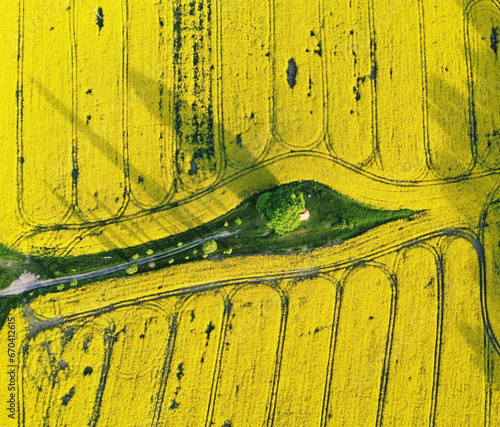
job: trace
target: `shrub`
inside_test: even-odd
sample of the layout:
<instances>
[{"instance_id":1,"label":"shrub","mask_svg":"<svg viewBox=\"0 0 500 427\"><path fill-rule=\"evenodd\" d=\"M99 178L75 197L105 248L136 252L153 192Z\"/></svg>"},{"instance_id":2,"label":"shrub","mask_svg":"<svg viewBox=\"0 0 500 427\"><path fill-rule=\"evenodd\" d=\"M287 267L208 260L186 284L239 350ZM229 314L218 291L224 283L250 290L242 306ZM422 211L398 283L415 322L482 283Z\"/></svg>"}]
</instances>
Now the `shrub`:
<instances>
[{"instance_id":1,"label":"shrub","mask_svg":"<svg viewBox=\"0 0 500 427\"><path fill-rule=\"evenodd\" d=\"M126 270L126 274L127 272L130 276L131 275L135 274L138 270L138 266L135 264L131 264Z\"/></svg>"},{"instance_id":2,"label":"shrub","mask_svg":"<svg viewBox=\"0 0 500 427\"><path fill-rule=\"evenodd\" d=\"M149 256L153 254L155 252L151 249L148 249L146 252L147 255Z\"/></svg>"},{"instance_id":3,"label":"shrub","mask_svg":"<svg viewBox=\"0 0 500 427\"><path fill-rule=\"evenodd\" d=\"M217 242L213 239L212 239L205 241L202 245L202 249L205 255L208 255L215 252L217 249Z\"/></svg>"},{"instance_id":4,"label":"shrub","mask_svg":"<svg viewBox=\"0 0 500 427\"><path fill-rule=\"evenodd\" d=\"M242 222L241 218L237 217L234 221L236 225L241 225L242 223Z\"/></svg>"},{"instance_id":5,"label":"shrub","mask_svg":"<svg viewBox=\"0 0 500 427\"><path fill-rule=\"evenodd\" d=\"M225 254L231 254L232 252L232 248L227 248L229 249L226 249L222 252Z\"/></svg>"},{"instance_id":6,"label":"shrub","mask_svg":"<svg viewBox=\"0 0 500 427\"><path fill-rule=\"evenodd\" d=\"M132 256L132 260L136 260L139 259L139 254L135 254Z\"/></svg>"}]
</instances>

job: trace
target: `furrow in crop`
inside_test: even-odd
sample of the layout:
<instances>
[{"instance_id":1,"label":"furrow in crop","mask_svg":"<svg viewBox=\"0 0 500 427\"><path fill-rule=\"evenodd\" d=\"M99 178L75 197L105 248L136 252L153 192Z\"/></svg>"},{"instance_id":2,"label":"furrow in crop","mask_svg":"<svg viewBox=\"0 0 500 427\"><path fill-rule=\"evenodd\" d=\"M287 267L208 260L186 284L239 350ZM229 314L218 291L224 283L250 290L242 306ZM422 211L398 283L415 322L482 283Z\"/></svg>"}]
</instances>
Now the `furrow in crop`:
<instances>
[{"instance_id":1,"label":"furrow in crop","mask_svg":"<svg viewBox=\"0 0 500 427\"><path fill-rule=\"evenodd\" d=\"M212 380L218 354L218 346L222 330L222 324L224 309L224 303L221 295L216 292L210 292L192 297L183 308L179 323L177 337L172 359L170 376L166 386L164 401L159 422L160 426L180 425L184 424L201 426L205 423L206 411L209 402Z\"/></svg>"},{"instance_id":2,"label":"furrow in crop","mask_svg":"<svg viewBox=\"0 0 500 427\"><path fill-rule=\"evenodd\" d=\"M378 133L381 161L385 176L397 176L399 180L416 178L426 168L423 124L420 37L418 0L407 1L399 0L389 4L374 1L374 20L376 28L377 56L376 67L369 78L377 81L377 103Z\"/></svg>"},{"instance_id":3,"label":"furrow in crop","mask_svg":"<svg viewBox=\"0 0 500 427\"><path fill-rule=\"evenodd\" d=\"M500 11L497 5L488 1L478 1L468 10L466 27L467 37L467 49L469 72L469 82L471 93L471 139L476 140L479 160L488 168L496 168L500 166L500 90L497 82L500 81L500 66L498 61L500 38Z\"/></svg>"},{"instance_id":4,"label":"furrow in crop","mask_svg":"<svg viewBox=\"0 0 500 427\"><path fill-rule=\"evenodd\" d=\"M322 398L326 380L325 373L328 362L332 325L334 317L336 286L328 280L323 278L316 278L293 283L288 287L289 305L289 311L283 357L274 424L278 426L311 424L320 425L322 409ZM310 294L313 287L314 295Z\"/></svg>"},{"instance_id":5,"label":"furrow in crop","mask_svg":"<svg viewBox=\"0 0 500 427\"><path fill-rule=\"evenodd\" d=\"M474 157L474 145L470 137L469 114L469 94L465 53L463 14L461 3L445 3L435 0L428 0L424 5L424 11L423 30L425 38L426 90L426 103L428 119L428 136L427 159L429 166L437 177L446 178L454 177L467 173L473 165Z\"/></svg>"},{"instance_id":6,"label":"furrow in crop","mask_svg":"<svg viewBox=\"0 0 500 427\"><path fill-rule=\"evenodd\" d=\"M434 372L434 351L436 344L438 298L436 265L434 254L427 247L417 247L402 251L397 274L398 298L399 309L395 322L394 337L392 355L389 370L389 378L387 392L387 401L384 411L384 422L389 425L418 424L429 418L429 408L431 407ZM402 405L401 396L406 396Z\"/></svg>"},{"instance_id":7,"label":"furrow in crop","mask_svg":"<svg viewBox=\"0 0 500 427\"><path fill-rule=\"evenodd\" d=\"M163 365L166 343L169 337L170 318L178 298L169 298L138 306L134 305L118 310L111 314L119 332L119 336L113 348L113 359L109 369L106 390L103 396L100 413L100 423L107 425L126 425L131 422L137 424L142 423L152 418L155 404L155 394L160 386L161 372Z\"/></svg>"},{"instance_id":8,"label":"furrow in crop","mask_svg":"<svg viewBox=\"0 0 500 427\"><path fill-rule=\"evenodd\" d=\"M271 397L273 377L279 339L281 316L281 300L278 293L267 286L254 286L250 285L237 292L231 301L232 305L224 343L213 414L211 421L217 425L222 425L229 422L235 425L264 425L267 419L267 404ZM246 369L239 369L244 365Z\"/></svg>"},{"instance_id":9,"label":"furrow in crop","mask_svg":"<svg viewBox=\"0 0 500 427\"><path fill-rule=\"evenodd\" d=\"M329 403L325 416L326 425L376 425L382 381L385 370L386 348L389 335L392 299L391 285L385 273L381 269L373 267L359 267L348 276L344 284L336 342L330 390Z\"/></svg>"},{"instance_id":10,"label":"furrow in crop","mask_svg":"<svg viewBox=\"0 0 500 427\"><path fill-rule=\"evenodd\" d=\"M443 267L444 278L443 325L435 420L436 424L451 423L455 425L483 425L485 416L485 361L484 336L479 279L478 257L475 248L465 239L457 237L450 240L444 250Z\"/></svg>"}]
</instances>

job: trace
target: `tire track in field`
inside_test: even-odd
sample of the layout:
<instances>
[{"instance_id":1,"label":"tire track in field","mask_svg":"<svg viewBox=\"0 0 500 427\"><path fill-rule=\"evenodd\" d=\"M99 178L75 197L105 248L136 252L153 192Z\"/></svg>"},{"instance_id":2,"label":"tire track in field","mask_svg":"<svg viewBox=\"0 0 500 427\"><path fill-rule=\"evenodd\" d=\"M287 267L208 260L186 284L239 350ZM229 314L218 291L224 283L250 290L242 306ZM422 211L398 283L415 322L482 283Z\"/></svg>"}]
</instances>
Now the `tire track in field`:
<instances>
[{"instance_id":1,"label":"tire track in field","mask_svg":"<svg viewBox=\"0 0 500 427\"><path fill-rule=\"evenodd\" d=\"M220 149L216 140L214 119L217 115L217 103L214 99L214 73L216 62L214 50L214 24L219 17L212 15L212 0L195 0L191 2L184 0L176 0L174 7L174 53L173 57L174 71L174 128L177 138L176 168L179 180L189 191L195 191L212 184L220 172Z\"/></svg>"},{"instance_id":2,"label":"tire track in field","mask_svg":"<svg viewBox=\"0 0 500 427\"><path fill-rule=\"evenodd\" d=\"M74 314L70 316L63 316L62 322L90 316L97 312L101 313L128 305L138 305L150 300L178 295L179 296L203 292L207 290L226 286L230 286L238 288L238 284L244 287L254 284L256 285L260 284L271 283L275 280L284 280L288 277L292 279L295 278L308 275L314 277L320 274L328 274L328 272L339 271L339 269L345 269L353 274L360 271L359 267L365 266L367 269L375 260L375 265L378 265L377 258L395 251L400 251L417 246L431 239L464 239L472 243L471 248L475 249L471 259L476 257L480 266L481 252L477 252L478 243L474 243L472 235L466 231L456 229L454 230L442 230L401 243L385 250L382 248L378 248L375 254L367 255L358 260L349 259L344 263L322 267L321 269L314 271L294 271L286 274L280 273L274 276L264 276L234 279L229 280L226 282L221 281L208 284L164 292L118 304L114 304L106 309L102 307L94 311L83 313ZM386 413L387 407L386 402L388 398L392 398L391 389L391 375L390 367L394 362L393 358L394 346L393 342L394 326L398 324L399 317L395 317L396 299L395 295L392 291L390 315L388 321L388 332L385 336L384 342L380 352L382 371L377 380L378 385L377 389L377 393L373 395L373 401L371 401L371 405L375 411L372 415L377 425L382 425L385 416L390 416ZM432 391L432 397L430 397L430 423L434 423L438 400L441 399L441 405L443 405L442 399L446 399L441 388L443 381L449 381L449 372L445 375L442 369L442 364L440 361L442 350L441 338L443 327L438 326L444 321L442 320L444 311L440 308L437 313L437 320L436 341L434 357L434 369ZM339 348L338 337L331 341L335 350L330 352L333 356L333 372L335 372L335 363L341 363L336 360L335 354L341 354ZM482 324L489 341L491 338L488 333L487 318L484 313L485 307L478 304L479 310L483 311L483 317ZM441 301L440 306L444 303L448 303L445 299L443 291L439 291L440 286L438 283L435 288L438 290L437 301ZM487 391L485 404L484 408L485 414L490 413L488 408L492 405L489 403L491 392ZM483 293L485 291L484 286L483 277L480 273L478 277L479 283L479 292ZM332 337L337 337L338 333L337 331L335 317L332 328ZM438 275L443 274L439 272L439 262L440 256L436 260L436 270ZM387 271L384 275L390 283L392 274ZM216 366L214 375L217 379L221 374ZM326 413L323 416L324 423L328 423L328 417ZM491 374L491 367L486 369L488 379ZM217 385L212 392L213 397L217 394ZM273 408L272 400L267 404L267 408ZM269 425L272 425L274 419L268 418ZM330 385L324 390L334 390ZM275 366L274 377L278 376ZM327 408L332 406L332 402L326 405ZM226 338L221 338L221 342L225 342ZM490 363L490 359L489 355L486 363ZM447 322L447 328L449 328L449 322ZM441 246L438 241L437 246ZM279 333L282 337L283 332ZM394 290L394 284L391 288ZM209 410L209 419L211 419ZM229 309L226 313L230 313ZM378 344L382 345L382 341ZM175 348L171 351L175 352ZM345 308L339 311L342 312Z\"/></svg>"},{"instance_id":3,"label":"tire track in field","mask_svg":"<svg viewBox=\"0 0 500 427\"><path fill-rule=\"evenodd\" d=\"M17 104L17 132L16 136L17 154L17 209L23 221L32 226L43 225L51 225L67 221L71 212L71 206L55 203L54 193L71 194L71 158L65 149L65 137L61 132L62 122L51 127L49 123L45 136L38 126L39 119L51 113L50 106L44 105L33 105L33 102L26 103L25 98L31 99L36 93L37 86L33 79L34 72L29 69L38 62L50 67L54 59L49 52L58 43L60 48L54 51L59 52L66 43L61 43L65 38L57 37L50 42L50 48L42 42L54 36L52 30L65 35L69 32L64 26L66 19L60 14L64 9L61 4L54 13L55 17L59 18L49 30L46 13L30 3L26 5L24 0L19 0L19 11L17 73L17 88L16 92ZM39 180L25 179L28 172L39 175L42 181L46 179L51 182L51 192L40 191ZM39 148L39 139L45 140L51 137L58 145L47 153ZM63 87L66 79L65 71L71 72L71 62L63 62L56 75L60 79ZM42 167L58 158L58 167L50 169L49 173ZM39 58L26 64L25 59L26 48L30 57ZM43 109L43 116L36 116L41 113ZM39 77L44 78L43 72Z\"/></svg>"},{"instance_id":4,"label":"tire track in field","mask_svg":"<svg viewBox=\"0 0 500 427\"><path fill-rule=\"evenodd\" d=\"M173 130L173 66L172 59L169 55L173 48L173 35L170 31L173 27L173 11L163 0L155 4L131 4L129 14L129 35L127 39L129 56L128 67L128 88L129 102L126 106L128 117L129 161L134 167L129 175L131 194L134 203L142 210L147 210L166 204L175 191L175 173L174 169L175 147L175 136Z\"/></svg>"},{"instance_id":5,"label":"tire track in field","mask_svg":"<svg viewBox=\"0 0 500 427\"><path fill-rule=\"evenodd\" d=\"M265 7L265 13L258 7L251 3L220 0L218 9L220 42L218 55L219 71L218 79L220 108L218 118L221 138L224 144L225 160L228 166L241 170L265 158L268 152L272 137L271 132L272 92L272 61L270 53L272 30L272 3ZM267 86L263 91L263 80Z\"/></svg>"},{"instance_id":6,"label":"tire track in field","mask_svg":"<svg viewBox=\"0 0 500 427\"><path fill-rule=\"evenodd\" d=\"M117 339L120 332L113 329L113 327L105 330L104 340L105 344L104 358L101 370L101 374L97 391L93 407L93 412L88 423L89 427L95 427L99 421L102 401L105 391L109 368L111 363L113 352L113 347Z\"/></svg>"},{"instance_id":7,"label":"tire track in field","mask_svg":"<svg viewBox=\"0 0 500 427\"><path fill-rule=\"evenodd\" d=\"M279 371L282 340L280 336L283 332L283 311L287 307L283 307L281 295L282 291L275 286L264 284L265 294L256 293L261 290L244 284L235 288L229 297L230 307L229 323L226 330L213 399L208 423L220 425L225 422L250 425L264 425L269 418L273 402L273 393ZM263 398L257 401L251 398L258 392L262 393ZM243 364L247 364L248 369L244 371L235 369Z\"/></svg>"},{"instance_id":8,"label":"tire track in field","mask_svg":"<svg viewBox=\"0 0 500 427\"><path fill-rule=\"evenodd\" d=\"M157 393L151 426L155 427L159 425L161 413L163 408L166 386L171 369L171 363L177 335L179 311L177 309L171 319L171 325L169 331L169 335L164 357L164 363L161 372L159 384L159 388Z\"/></svg>"},{"instance_id":9,"label":"tire track in field","mask_svg":"<svg viewBox=\"0 0 500 427\"><path fill-rule=\"evenodd\" d=\"M296 9L290 8L286 0L273 0L272 5L272 40L273 88L272 133L276 140L286 147L293 149L310 148L324 140L323 99L323 43L321 29L321 7L320 0L311 1L303 0L296 3L295 7L301 9L302 13L296 13ZM279 27L280 33L275 33Z\"/></svg>"},{"instance_id":10,"label":"tire track in field","mask_svg":"<svg viewBox=\"0 0 500 427\"><path fill-rule=\"evenodd\" d=\"M218 362L220 338L223 330L222 325L225 314L224 296L225 292L210 292L186 295L185 300L180 310L175 347L173 349L171 365L173 369L177 368L176 376L171 375L166 384L162 410L159 419L158 425L177 425L186 424L199 426L204 425L206 418L206 409L210 400L215 369Z\"/></svg>"},{"instance_id":11,"label":"tire track in field","mask_svg":"<svg viewBox=\"0 0 500 427\"><path fill-rule=\"evenodd\" d=\"M331 394L327 399L329 403L323 416L326 425L352 423L359 425L381 425L386 386L387 374L393 332L396 297L395 283L383 268L375 263L368 263L358 268L352 267L342 286L338 329L336 335L336 351L333 355L333 369L329 379ZM357 278L364 284L367 279L371 286L357 289L352 281ZM367 272L371 270L378 273L375 281ZM341 394L336 391L343 390Z\"/></svg>"}]
</instances>

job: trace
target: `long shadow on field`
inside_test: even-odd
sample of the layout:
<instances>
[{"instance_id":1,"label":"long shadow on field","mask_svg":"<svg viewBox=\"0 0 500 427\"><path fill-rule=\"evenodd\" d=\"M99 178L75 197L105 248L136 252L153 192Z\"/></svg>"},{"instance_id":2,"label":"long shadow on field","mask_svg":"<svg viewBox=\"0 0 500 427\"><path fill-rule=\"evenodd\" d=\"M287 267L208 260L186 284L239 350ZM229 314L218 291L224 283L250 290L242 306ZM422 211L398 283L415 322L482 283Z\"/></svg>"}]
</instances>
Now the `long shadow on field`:
<instances>
[{"instance_id":1,"label":"long shadow on field","mask_svg":"<svg viewBox=\"0 0 500 427\"><path fill-rule=\"evenodd\" d=\"M468 71L467 81L459 82L456 86L439 75L428 75L428 88L435 88L429 92L429 119L439 124L450 140L458 138L453 128L446 123L447 113L452 114L452 120L458 111L462 111L462 121L466 120L469 139L469 146L461 146L458 153L448 153L449 158L444 160L445 164L456 165L457 159L465 159L475 157L476 171L491 170L492 174L475 181L476 188L487 197L479 203L471 203L471 206L482 206L473 214L477 219L473 231L478 233L480 242L484 249L484 259L479 260L485 264L486 275L483 291L486 297L489 321L496 339L491 340L499 352L498 342L500 338L500 333L498 317L500 313L491 309L497 307L498 293L495 288L500 281L500 271L494 267L500 262L495 255L498 251L497 242L493 242L494 248L484 247L487 242L485 235L488 231L487 208L500 199L498 188L500 181L498 173L493 170L500 168L500 69L499 55L500 41L500 11L493 2L476 2L471 8L488 6L489 20L483 15L475 15L475 9L465 9L464 3L474 3L455 0L464 15L465 29L463 36L464 48L457 52L457 57L453 60ZM466 204L468 199L472 201L473 195L465 194L461 204L457 202L457 194L446 194L447 187L443 186L443 198L450 200L450 207L458 211L467 210ZM469 343L479 349L484 347L484 342L472 339L482 334L463 331ZM447 64L443 62L440 67L447 72ZM466 175L458 179L471 179ZM464 106L468 106L468 110L464 112Z\"/></svg>"},{"instance_id":2,"label":"long shadow on field","mask_svg":"<svg viewBox=\"0 0 500 427\"><path fill-rule=\"evenodd\" d=\"M467 82L458 81L456 86L445 80L439 75L431 74L427 75L428 110L429 118L438 124L451 140L455 140L461 136L456 133L456 127L449 124L466 122L470 142L470 146L461 148L464 152L446 153L449 157L442 162L453 168L457 158L468 159L471 155L471 151L477 163L481 164L488 160L490 168L500 168L500 118L497 113L500 109L500 81L493 81L494 78L500 76L498 59L500 44L500 10L490 14L490 23L485 22L484 15L479 18L475 15L476 5L472 6L466 12L463 0L456 0L459 7L463 11L465 24L463 34L464 50L457 51L458 58L453 62L461 63L460 68L468 70ZM497 68L497 72L492 70L487 76L484 72L484 65ZM449 64L442 61L441 68L447 72ZM479 8L484 7L485 3L477 2ZM490 10L495 7L492 2ZM483 73L479 73L482 65ZM451 65L458 69L456 64Z\"/></svg>"},{"instance_id":3,"label":"long shadow on field","mask_svg":"<svg viewBox=\"0 0 500 427\"><path fill-rule=\"evenodd\" d=\"M500 385L498 381L499 375L494 375L494 369L500 370L500 366L495 366L492 360L488 363L487 346L485 349L485 333L482 327L473 328L462 322L457 325L460 332L469 347L474 352L473 362L484 374L484 382L491 381L491 387L496 391L500 391ZM491 357L496 357L496 361L500 357L496 354L493 354L494 350L492 349Z\"/></svg>"},{"instance_id":4,"label":"long shadow on field","mask_svg":"<svg viewBox=\"0 0 500 427\"><path fill-rule=\"evenodd\" d=\"M129 83L138 97L157 122L166 127L174 125L170 130L174 135L174 140L178 141L182 138L185 150L177 149L175 153L175 160L177 175L174 179L174 188L177 189L183 184L179 182L179 175L189 176L195 183L198 174L202 175L201 184L204 176L198 165L221 163L218 167L224 170L225 163L224 154L224 141L238 141L238 137L224 130L223 124L214 123L211 114L197 107L196 99L192 103L176 98L174 112L169 117L165 113L165 100L174 99L174 94L166 92L161 83L135 70L130 70ZM38 81L32 81L47 101L62 115L75 124L77 129L84 138L79 144L89 143L98 149L101 154L111 160L118 169L125 165L125 174L131 177L140 177L141 182L148 182L144 187L149 197L154 200L158 193L164 193L165 187L135 165L130 159L125 159L123 153L107 140L90 128L87 123L66 106ZM191 212L189 204L178 201L173 204L175 210L170 210L168 205L151 209L151 213L160 210L165 210L165 221L155 218L156 226L162 228L169 235L170 225L177 224L182 228L194 228L206 222L199 217L200 212ZM248 182L248 187L256 191L265 189L278 185L278 181L268 169L259 165L258 182ZM100 240L101 234L103 247L110 249L116 248L115 242L121 246L126 242L118 235L112 236L107 229L104 235L94 231L94 238ZM223 183L224 189L243 199L252 194L240 185L230 180ZM92 227L103 226L116 221L93 219L85 216L75 207L75 217ZM136 224L131 228L126 221L120 220L120 227L130 235L149 235L145 230L138 230ZM212 192L209 200L211 206L215 206L223 212L233 207L222 199L217 199ZM252 165L256 159L242 143L239 147L241 157L247 159L247 164ZM212 144L217 144L222 154L219 159L215 159L216 150L204 149L203 142L208 140ZM189 170L181 170L179 158L189 156ZM201 196L211 192L211 185L196 192ZM200 132L200 123L209 128L210 132L207 136ZM180 112L187 109L192 111L188 118L182 117ZM112 210L100 203L101 208L108 212L111 219ZM60 200L63 205L72 205L70 200ZM78 172L73 179L78 180ZM64 229L64 225L56 227ZM155 122L148 125L155 126Z\"/></svg>"},{"instance_id":5,"label":"long shadow on field","mask_svg":"<svg viewBox=\"0 0 500 427\"><path fill-rule=\"evenodd\" d=\"M244 141L240 136L227 131L222 123L215 122L211 109L201 108L195 94L191 94L192 101L181 100L173 93L166 91L160 82L134 69L129 69L129 82L135 93L156 120L166 125L172 123L174 133L177 141L182 140L183 145L187 143L187 150L177 144L175 156L176 167L179 175L190 175L195 179L199 170L198 163L211 163L211 159L206 158L216 156L215 150L210 148L217 144L222 154L220 161L223 168L229 159L225 158L225 147L229 144L238 147L238 154L240 158L245 159L245 163L251 168L257 160L252 152L245 146ZM278 184L277 180L267 168L260 165L258 187L270 187ZM173 100L173 119L164 116L164 100ZM223 186L238 195L242 192L242 188L237 186L233 181L227 181ZM203 135L202 131L205 126L209 131ZM182 165L189 165L189 167L182 170ZM184 111L189 111L189 115L183 115ZM155 91L159 94L155 97ZM249 187L253 183L248 182Z\"/></svg>"}]
</instances>

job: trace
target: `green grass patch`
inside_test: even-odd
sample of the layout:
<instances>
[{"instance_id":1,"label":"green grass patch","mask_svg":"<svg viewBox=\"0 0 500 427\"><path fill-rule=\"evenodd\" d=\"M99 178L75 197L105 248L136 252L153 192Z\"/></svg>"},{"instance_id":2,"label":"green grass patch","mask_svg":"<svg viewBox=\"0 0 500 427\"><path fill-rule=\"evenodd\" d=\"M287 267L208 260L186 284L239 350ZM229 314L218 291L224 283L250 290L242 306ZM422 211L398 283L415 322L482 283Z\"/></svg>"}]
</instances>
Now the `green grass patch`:
<instances>
[{"instance_id":1,"label":"green grass patch","mask_svg":"<svg viewBox=\"0 0 500 427\"><path fill-rule=\"evenodd\" d=\"M137 258L138 254L159 254L168 250L182 247L182 242L191 242L213 233L225 231L239 231L238 235L217 240L217 251L209 256L219 257L238 254L253 254L267 252L285 252L311 249L343 241L361 234L372 228L388 222L400 219L411 220L416 211L406 210L392 211L376 209L357 202L321 184L311 181L303 181L280 186L289 187L303 193L306 206L310 213L309 219L302 222L296 230L280 235L269 229L255 207L259 194L253 196L228 213L208 223L177 235L133 247L113 250L89 255L57 257L30 255L30 257L0 245L0 288L5 288L25 270L44 279L70 276L124 263ZM196 250L191 249L188 254L183 252L155 261L155 269L204 259L204 252L200 248ZM124 271L94 279L79 281L77 286L111 277L121 277L129 275ZM63 286L46 288L46 291L58 291L68 289L76 285L68 283ZM138 272L152 271L146 264L138 266Z\"/></svg>"}]
</instances>

